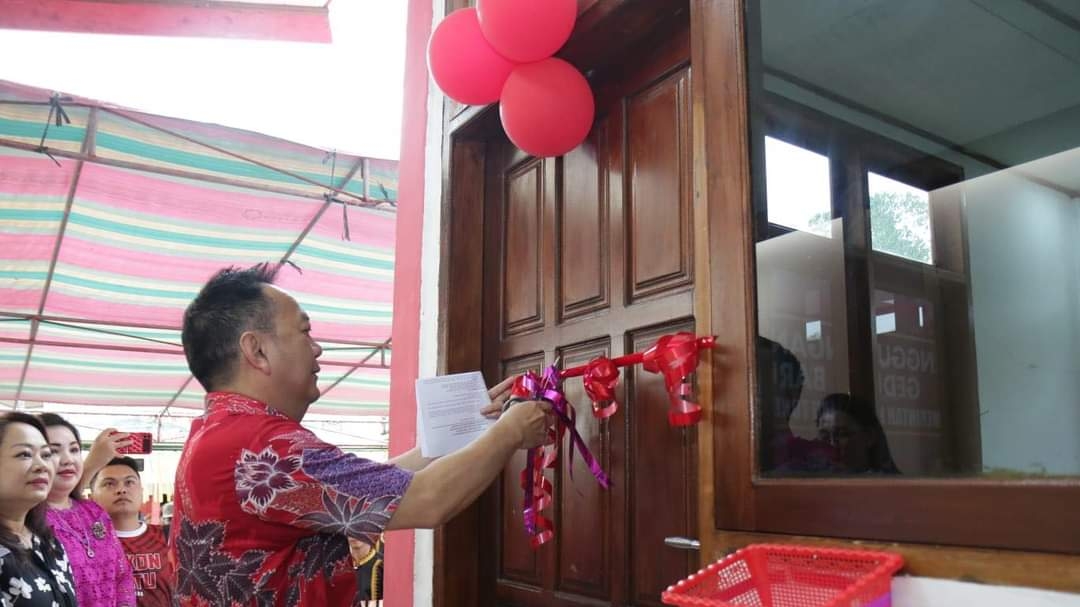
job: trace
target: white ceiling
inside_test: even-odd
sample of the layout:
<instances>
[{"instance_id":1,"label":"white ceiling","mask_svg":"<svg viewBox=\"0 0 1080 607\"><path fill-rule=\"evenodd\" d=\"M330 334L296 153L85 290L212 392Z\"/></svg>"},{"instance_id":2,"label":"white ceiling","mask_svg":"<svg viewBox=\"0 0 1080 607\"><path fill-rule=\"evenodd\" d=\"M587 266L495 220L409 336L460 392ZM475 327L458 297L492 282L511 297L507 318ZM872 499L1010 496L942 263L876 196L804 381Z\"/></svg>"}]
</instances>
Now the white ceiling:
<instances>
[{"instance_id":1,"label":"white ceiling","mask_svg":"<svg viewBox=\"0 0 1080 607\"><path fill-rule=\"evenodd\" d=\"M1080 0L761 0L763 57L766 69L781 72L857 105L1010 165L1080 146Z\"/></svg>"}]
</instances>

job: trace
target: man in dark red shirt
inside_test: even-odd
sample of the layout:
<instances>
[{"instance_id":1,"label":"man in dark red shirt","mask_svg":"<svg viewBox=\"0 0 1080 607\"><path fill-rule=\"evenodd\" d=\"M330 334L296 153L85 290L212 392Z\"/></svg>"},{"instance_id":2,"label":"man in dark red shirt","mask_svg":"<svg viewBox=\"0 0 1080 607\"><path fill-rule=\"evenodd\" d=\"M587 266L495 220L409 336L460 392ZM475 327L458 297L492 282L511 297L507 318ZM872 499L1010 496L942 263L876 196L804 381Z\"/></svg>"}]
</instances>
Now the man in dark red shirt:
<instances>
[{"instance_id":1,"label":"man in dark red shirt","mask_svg":"<svg viewBox=\"0 0 1080 607\"><path fill-rule=\"evenodd\" d=\"M546 438L551 406L538 402L522 403L508 409L488 431L464 449L434 461L424 459L416 448L384 465L359 458L323 441L299 424L311 403L317 400L320 347L311 337L311 320L292 296L272 284L279 266L260 265L244 270L229 268L214 274L185 312L182 339L191 373L207 391L205 415L194 421L176 473L172 543L177 559L177 601L179 605L324 607L359 604L347 538L354 538L373 546L384 529L431 528L442 524L473 501L495 478L517 449L539 446ZM494 402L484 411L497 416L512 384L506 380L491 391Z\"/></svg>"},{"instance_id":2,"label":"man in dark red shirt","mask_svg":"<svg viewBox=\"0 0 1080 607\"><path fill-rule=\"evenodd\" d=\"M129 457L119 457L113 459L91 479L92 497L109 515L132 568L136 587L137 607L170 607L174 585L174 570L163 530L160 526L147 524L139 519L139 509L143 500L143 490L137 462Z\"/></svg>"}]
</instances>

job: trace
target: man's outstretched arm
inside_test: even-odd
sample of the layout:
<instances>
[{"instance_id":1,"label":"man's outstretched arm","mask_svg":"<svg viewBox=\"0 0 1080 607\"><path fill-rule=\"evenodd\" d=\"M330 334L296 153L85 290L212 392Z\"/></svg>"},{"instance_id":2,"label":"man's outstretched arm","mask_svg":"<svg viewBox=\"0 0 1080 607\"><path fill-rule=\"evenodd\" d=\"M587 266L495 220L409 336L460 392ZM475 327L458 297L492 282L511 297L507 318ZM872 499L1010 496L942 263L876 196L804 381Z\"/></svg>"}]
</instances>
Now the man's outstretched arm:
<instances>
[{"instance_id":1,"label":"man's outstretched arm","mask_svg":"<svg viewBox=\"0 0 1080 607\"><path fill-rule=\"evenodd\" d=\"M512 376L505 379L498 384L488 389L488 393L491 403L480 412L485 416L494 419L499 417L506 401L510 396L511 389L516 376ZM415 472L420 471L436 459L423 457L418 446L400 455L390 459L388 463L393 464L401 468Z\"/></svg>"},{"instance_id":2,"label":"man's outstretched arm","mask_svg":"<svg viewBox=\"0 0 1080 607\"><path fill-rule=\"evenodd\" d=\"M521 402L512 407L486 432L463 449L434 461L416 473L390 520L387 529L432 528L444 524L476 499L491 483L503 468L516 450L539 446L547 442L550 423L550 404L536 401Z\"/></svg>"}]
</instances>

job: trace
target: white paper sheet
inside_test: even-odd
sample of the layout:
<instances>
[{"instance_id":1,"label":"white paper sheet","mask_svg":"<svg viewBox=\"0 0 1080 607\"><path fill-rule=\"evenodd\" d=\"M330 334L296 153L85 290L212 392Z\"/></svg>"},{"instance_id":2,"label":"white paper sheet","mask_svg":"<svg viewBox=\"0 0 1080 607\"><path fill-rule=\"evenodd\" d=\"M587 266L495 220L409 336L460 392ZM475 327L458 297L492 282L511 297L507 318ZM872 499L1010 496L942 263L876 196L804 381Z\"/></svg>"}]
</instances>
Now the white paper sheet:
<instances>
[{"instance_id":1,"label":"white paper sheet","mask_svg":"<svg viewBox=\"0 0 1080 607\"><path fill-rule=\"evenodd\" d=\"M428 378L417 379L415 387L417 405L418 439L423 457L440 457L463 448L485 431L494 422L479 413L490 401L483 375L479 371Z\"/></svg>"}]
</instances>

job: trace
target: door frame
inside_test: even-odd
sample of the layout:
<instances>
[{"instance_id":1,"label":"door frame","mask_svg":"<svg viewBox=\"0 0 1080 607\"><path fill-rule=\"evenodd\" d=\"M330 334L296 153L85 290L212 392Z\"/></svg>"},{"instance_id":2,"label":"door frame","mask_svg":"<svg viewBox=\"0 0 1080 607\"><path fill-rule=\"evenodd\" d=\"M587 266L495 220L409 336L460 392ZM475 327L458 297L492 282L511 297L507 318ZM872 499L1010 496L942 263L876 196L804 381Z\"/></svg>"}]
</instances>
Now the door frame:
<instances>
[{"instance_id":1,"label":"door frame","mask_svg":"<svg viewBox=\"0 0 1080 607\"><path fill-rule=\"evenodd\" d=\"M497 106L463 108L452 102L444 102L442 154L442 191L439 292L438 373L443 374L482 368L483 254L484 210L487 155L485 140L500 132ZM496 555L483 552L493 542L498 493L494 486L448 524L436 530L434 540L433 604L437 607L471 607L495 604ZM618 65L623 54L649 37L686 23L699 0L672 2L636 2L632 0L595 0L580 14L572 37L559 55L590 76L597 69L610 69ZM712 478L711 456L707 471L699 468L698 525L707 515L710 527L701 527L698 534L704 543L711 538ZM701 268L708 264L695 262L694 313L698 316L701 333L710 330L701 313L711 308ZM702 139L694 135L691 163L695 193L699 194ZM704 370L699 377L700 399L707 413L712 400L710 373ZM695 255L708 254L708 231L701 232L703 221L696 221ZM703 463L701 446L713 436L700 424L697 459ZM703 218L708 201L699 195L694 202L694 215ZM699 128L699 97L694 93L692 130ZM707 354L702 369L710 367Z\"/></svg>"}]
</instances>

